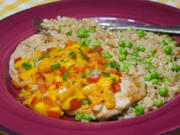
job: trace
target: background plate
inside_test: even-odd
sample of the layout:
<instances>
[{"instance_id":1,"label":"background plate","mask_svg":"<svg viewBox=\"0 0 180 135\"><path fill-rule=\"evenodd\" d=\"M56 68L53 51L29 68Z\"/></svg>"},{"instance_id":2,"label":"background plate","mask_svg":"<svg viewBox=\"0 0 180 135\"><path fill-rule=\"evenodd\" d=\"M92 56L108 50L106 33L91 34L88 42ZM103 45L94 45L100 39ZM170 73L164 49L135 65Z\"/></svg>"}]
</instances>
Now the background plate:
<instances>
[{"instance_id":1,"label":"background plate","mask_svg":"<svg viewBox=\"0 0 180 135\"><path fill-rule=\"evenodd\" d=\"M168 25L178 25L180 21L180 10L167 6L152 2L137 0L85 0L65 0L63 1L49 4L29 9L9 17L0 22L0 71L0 125L21 134L44 134L42 135L50 134L54 135L59 134L63 135L67 134L90 135L94 134L103 135L109 134L113 135L124 134L136 134L141 135L156 134L160 134L180 127L180 117L176 117L180 114L180 95L176 96L172 101L155 111L150 112L144 115L130 119L118 121L104 122L82 123L66 120L58 120L42 116L26 108L17 102L13 96L15 96L16 92L12 86L8 72L8 62L10 54L13 52L18 43L36 32L37 32L32 26L32 20L35 15L42 18L54 18L59 15L62 16L66 16L78 18L87 17L96 17L100 16L107 17L111 17L135 20L135 22L142 22L151 24ZM174 36L175 39L180 41L180 36Z\"/></svg>"}]
</instances>

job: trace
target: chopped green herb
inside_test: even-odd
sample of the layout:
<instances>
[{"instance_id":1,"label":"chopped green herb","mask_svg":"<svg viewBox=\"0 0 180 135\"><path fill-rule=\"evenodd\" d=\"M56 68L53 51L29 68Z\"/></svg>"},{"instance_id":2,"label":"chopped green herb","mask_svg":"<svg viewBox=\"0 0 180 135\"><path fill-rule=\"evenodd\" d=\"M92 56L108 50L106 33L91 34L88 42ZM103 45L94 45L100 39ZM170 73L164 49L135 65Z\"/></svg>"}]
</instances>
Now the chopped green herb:
<instances>
[{"instance_id":1,"label":"chopped green herb","mask_svg":"<svg viewBox=\"0 0 180 135\"><path fill-rule=\"evenodd\" d=\"M105 67L106 66L109 66L110 64L106 62L104 62Z\"/></svg>"},{"instance_id":2,"label":"chopped green herb","mask_svg":"<svg viewBox=\"0 0 180 135\"><path fill-rule=\"evenodd\" d=\"M60 64L58 63L50 66L52 67L50 68L55 69L60 67Z\"/></svg>"},{"instance_id":3,"label":"chopped green herb","mask_svg":"<svg viewBox=\"0 0 180 135\"><path fill-rule=\"evenodd\" d=\"M75 84L76 82L77 81L72 81L72 84Z\"/></svg>"},{"instance_id":4,"label":"chopped green herb","mask_svg":"<svg viewBox=\"0 0 180 135\"><path fill-rule=\"evenodd\" d=\"M45 58L49 56L50 51L47 52L47 53L42 56L42 58Z\"/></svg>"},{"instance_id":5,"label":"chopped green herb","mask_svg":"<svg viewBox=\"0 0 180 135\"><path fill-rule=\"evenodd\" d=\"M21 66L27 70L29 70L32 66L30 63L26 62L22 63Z\"/></svg>"},{"instance_id":6,"label":"chopped green herb","mask_svg":"<svg viewBox=\"0 0 180 135\"><path fill-rule=\"evenodd\" d=\"M110 79L114 82L116 81L116 78L114 78Z\"/></svg>"},{"instance_id":7,"label":"chopped green herb","mask_svg":"<svg viewBox=\"0 0 180 135\"><path fill-rule=\"evenodd\" d=\"M69 72L65 72L63 76L63 81L67 81L67 79Z\"/></svg>"},{"instance_id":8,"label":"chopped green herb","mask_svg":"<svg viewBox=\"0 0 180 135\"><path fill-rule=\"evenodd\" d=\"M91 103L91 102L87 99L83 99L82 101L82 105L92 104Z\"/></svg>"},{"instance_id":9,"label":"chopped green herb","mask_svg":"<svg viewBox=\"0 0 180 135\"><path fill-rule=\"evenodd\" d=\"M102 72L100 73L104 74L105 77L110 77L110 73L108 72Z\"/></svg>"},{"instance_id":10,"label":"chopped green herb","mask_svg":"<svg viewBox=\"0 0 180 135\"><path fill-rule=\"evenodd\" d=\"M86 73L82 73L82 77L81 75L82 78L86 78L87 74Z\"/></svg>"},{"instance_id":11,"label":"chopped green herb","mask_svg":"<svg viewBox=\"0 0 180 135\"><path fill-rule=\"evenodd\" d=\"M76 53L72 51L67 54L73 56L71 57L76 57Z\"/></svg>"},{"instance_id":12,"label":"chopped green herb","mask_svg":"<svg viewBox=\"0 0 180 135\"><path fill-rule=\"evenodd\" d=\"M34 64L35 64L43 59L44 58L40 57L38 58L37 58L33 60Z\"/></svg>"},{"instance_id":13,"label":"chopped green herb","mask_svg":"<svg viewBox=\"0 0 180 135\"><path fill-rule=\"evenodd\" d=\"M28 70L32 67L30 63L26 62L24 62L24 64L23 62L21 66L27 70Z\"/></svg>"},{"instance_id":14,"label":"chopped green herb","mask_svg":"<svg viewBox=\"0 0 180 135\"><path fill-rule=\"evenodd\" d=\"M88 84L87 83L82 82L83 87L84 86Z\"/></svg>"},{"instance_id":15,"label":"chopped green herb","mask_svg":"<svg viewBox=\"0 0 180 135\"><path fill-rule=\"evenodd\" d=\"M111 67L116 69L118 72L120 70L120 66L118 62L114 61L112 61L110 65Z\"/></svg>"}]
</instances>

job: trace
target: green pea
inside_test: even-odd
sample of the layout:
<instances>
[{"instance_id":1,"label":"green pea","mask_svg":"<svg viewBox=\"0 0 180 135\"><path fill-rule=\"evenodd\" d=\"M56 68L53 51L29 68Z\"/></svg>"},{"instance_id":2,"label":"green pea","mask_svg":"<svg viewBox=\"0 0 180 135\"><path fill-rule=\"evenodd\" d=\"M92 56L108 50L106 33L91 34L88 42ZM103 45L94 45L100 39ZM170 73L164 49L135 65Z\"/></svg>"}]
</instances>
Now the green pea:
<instances>
[{"instance_id":1,"label":"green pea","mask_svg":"<svg viewBox=\"0 0 180 135\"><path fill-rule=\"evenodd\" d=\"M169 36L168 35L166 39L169 41L172 41L172 37Z\"/></svg>"},{"instance_id":2,"label":"green pea","mask_svg":"<svg viewBox=\"0 0 180 135\"><path fill-rule=\"evenodd\" d=\"M61 32L62 30L63 27L64 29L65 25L60 25L58 28L58 32Z\"/></svg>"},{"instance_id":3,"label":"green pea","mask_svg":"<svg viewBox=\"0 0 180 135\"><path fill-rule=\"evenodd\" d=\"M126 42L125 45L125 47L130 48L131 48L133 44L130 42Z\"/></svg>"},{"instance_id":4,"label":"green pea","mask_svg":"<svg viewBox=\"0 0 180 135\"><path fill-rule=\"evenodd\" d=\"M141 37L145 35L144 32L145 31L141 29L139 30L138 31L138 35Z\"/></svg>"},{"instance_id":5,"label":"green pea","mask_svg":"<svg viewBox=\"0 0 180 135\"><path fill-rule=\"evenodd\" d=\"M151 74L152 79L158 79L159 77L159 73L155 71L152 71Z\"/></svg>"},{"instance_id":6,"label":"green pea","mask_svg":"<svg viewBox=\"0 0 180 135\"><path fill-rule=\"evenodd\" d=\"M120 61L122 61L126 59L126 55L124 54L119 54L118 58L119 58Z\"/></svg>"},{"instance_id":7,"label":"green pea","mask_svg":"<svg viewBox=\"0 0 180 135\"><path fill-rule=\"evenodd\" d=\"M134 28L133 27L129 27L128 30L129 32L133 32L134 30Z\"/></svg>"},{"instance_id":8,"label":"green pea","mask_svg":"<svg viewBox=\"0 0 180 135\"><path fill-rule=\"evenodd\" d=\"M168 92L168 88L160 88L158 91L158 92L161 96L165 96Z\"/></svg>"},{"instance_id":9,"label":"green pea","mask_svg":"<svg viewBox=\"0 0 180 135\"><path fill-rule=\"evenodd\" d=\"M123 63L123 67L124 69L128 69L130 66L131 65L127 63Z\"/></svg>"},{"instance_id":10,"label":"green pea","mask_svg":"<svg viewBox=\"0 0 180 135\"><path fill-rule=\"evenodd\" d=\"M135 57L128 57L127 59L128 61L132 61L137 62L139 60Z\"/></svg>"},{"instance_id":11,"label":"green pea","mask_svg":"<svg viewBox=\"0 0 180 135\"><path fill-rule=\"evenodd\" d=\"M173 49L169 46L165 46L164 48L164 52L167 54L171 54L172 50Z\"/></svg>"},{"instance_id":12,"label":"green pea","mask_svg":"<svg viewBox=\"0 0 180 135\"><path fill-rule=\"evenodd\" d=\"M151 75L145 75L144 78L145 81L151 81L152 78Z\"/></svg>"},{"instance_id":13,"label":"green pea","mask_svg":"<svg viewBox=\"0 0 180 135\"><path fill-rule=\"evenodd\" d=\"M92 121L92 117L88 114L84 114L83 117L83 119L89 121L89 122Z\"/></svg>"},{"instance_id":14,"label":"green pea","mask_svg":"<svg viewBox=\"0 0 180 135\"><path fill-rule=\"evenodd\" d=\"M104 54L104 58L108 59L112 58L112 55L111 54L107 52L107 53Z\"/></svg>"},{"instance_id":15,"label":"green pea","mask_svg":"<svg viewBox=\"0 0 180 135\"><path fill-rule=\"evenodd\" d=\"M166 46L168 43L164 40L160 42L160 44Z\"/></svg>"},{"instance_id":16,"label":"green pea","mask_svg":"<svg viewBox=\"0 0 180 135\"><path fill-rule=\"evenodd\" d=\"M125 54L126 55L127 54L127 50L125 48L121 48L120 51L121 54Z\"/></svg>"},{"instance_id":17,"label":"green pea","mask_svg":"<svg viewBox=\"0 0 180 135\"><path fill-rule=\"evenodd\" d=\"M75 120L77 121L81 121L83 117L83 116L84 115L79 113L75 115Z\"/></svg>"},{"instance_id":18,"label":"green pea","mask_svg":"<svg viewBox=\"0 0 180 135\"><path fill-rule=\"evenodd\" d=\"M90 40L85 40L84 42L84 46L89 46L90 44Z\"/></svg>"},{"instance_id":19,"label":"green pea","mask_svg":"<svg viewBox=\"0 0 180 135\"><path fill-rule=\"evenodd\" d=\"M170 43L174 45L176 47L177 47L179 43L176 41L171 41Z\"/></svg>"},{"instance_id":20,"label":"green pea","mask_svg":"<svg viewBox=\"0 0 180 135\"><path fill-rule=\"evenodd\" d=\"M131 56L139 57L138 56L138 50L134 50L131 52Z\"/></svg>"},{"instance_id":21,"label":"green pea","mask_svg":"<svg viewBox=\"0 0 180 135\"><path fill-rule=\"evenodd\" d=\"M149 65L145 68L149 71L150 71L155 67L153 65Z\"/></svg>"},{"instance_id":22,"label":"green pea","mask_svg":"<svg viewBox=\"0 0 180 135\"><path fill-rule=\"evenodd\" d=\"M123 40L119 40L118 45L121 47L125 47L125 41Z\"/></svg>"},{"instance_id":23,"label":"green pea","mask_svg":"<svg viewBox=\"0 0 180 135\"><path fill-rule=\"evenodd\" d=\"M85 43L81 40L77 40L76 43L82 45Z\"/></svg>"},{"instance_id":24,"label":"green pea","mask_svg":"<svg viewBox=\"0 0 180 135\"><path fill-rule=\"evenodd\" d=\"M88 32L93 33L95 32L95 28L90 28L88 31Z\"/></svg>"},{"instance_id":25,"label":"green pea","mask_svg":"<svg viewBox=\"0 0 180 135\"><path fill-rule=\"evenodd\" d=\"M69 30L66 34L67 36L71 36L72 34L72 30Z\"/></svg>"},{"instance_id":26,"label":"green pea","mask_svg":"<svg viewBox=\"0 0 180 135\"><path fill-rule=\"evenodd\" d=\"M87 32L86 28L82 27L78 30L77 34L78 36L78 37L82 38L86 36L86 32Z\"/></svg>"},{"instance_id":27,"label":"green pea","mask_svg":"<svg viewBox=\"0 0 180 135\"><path fill-rule=\"evenodd\" d=\"M97 41L93 43L93 47L101 46L101 43L98 41Z\"/></svg>"},{"instance_id":28,"label":"green pea","mask_svg":"<svg viewBox=\"0 0 180 135\"><path fill-rule=\"evenodd\" d=\"M158 84L159 83L158 79L152 79L152 84Z\"/></svg>"},{"instance_id":29,"label":"green pea","mask_svg":"<svg viewBox=\"0 0 180 135\"><path fill-rule=\"evenodd\" d=\"M160 99L158 99L153 103L158 107L159 107L163 105L163 103L162 99L158 98Z\"/></svg>"},{"instance_id":30,"label":"green pea","mask_svg":"<svg viewBox=\"0 0 180 135\"><path fill-rule=\"evenodd\" d=\"M91 103L91 102L87 99L83 99L82 101L82 105L92 104Z\"/></svg>"},{"instance_id":31,"label":"green pea","mask_svg":"<svg viewBox=\"0 0 180 135\"><path fill-rule=\"evenodd\" d=\"M142 106L136 105L135 107L135 111L136 115L140 115L144 114L144 108Z\"/></svg>"},{"instance_id":32,"label":"green pea","mask_svg":"<svg viewBox=\"0 0 180 135\"><path fill-rule=\"evenodd\" d=\"M173 62L172 65L173 63L172 70L177 72L180 71L180 67L177 63Z\"/></svg>"},{"instance_id":33,"label":"green pea","mask_svg":"<svg viewBox=\"0 0 180 135\"><path fill-rule=\"evenodd\" d=\"M145 47L143 45L139 45L138 48L139 51L144 52L145 51Z\"/></svg>"},{"instance_id":34,"label":"green pea","mask_svg":"<svg viewBox=\"0 0 180 135\"><path fill-rule=\"evenodd\" d=\"M162 83L170 82L168 81L170 80L166 77L163 77L165 78L162 78Z\"/></svg>"},{"instance_id":35,"label":"green pea","mask_svg":"<svg viewBox=\"0 0 180 135\"><path fill-rule=\"evenodd\" d=\"M125 69L124 68L120 68L119 71L121 72L125 72Z\"/></svg>"},{"instance_id":36,"label":"green pea","mask_svg":"<svg viewBox=\"0 0 180 135\"><path fill-rule=\"evenodd\" d=\"M148 52L147 56L150 58L151 57L155 55L155 52Z\"/></svg>"},{"instance_id":37,"label":"green pea","mask_svg":"<svg viewBox=\"0 0 180 135\"><path fill-rule=\"evenodd\" d=\"M148 64L152 63L151 62L151 60L152 59L149 58L145 59L145 63Z\"/></svg>"}]
</instances>

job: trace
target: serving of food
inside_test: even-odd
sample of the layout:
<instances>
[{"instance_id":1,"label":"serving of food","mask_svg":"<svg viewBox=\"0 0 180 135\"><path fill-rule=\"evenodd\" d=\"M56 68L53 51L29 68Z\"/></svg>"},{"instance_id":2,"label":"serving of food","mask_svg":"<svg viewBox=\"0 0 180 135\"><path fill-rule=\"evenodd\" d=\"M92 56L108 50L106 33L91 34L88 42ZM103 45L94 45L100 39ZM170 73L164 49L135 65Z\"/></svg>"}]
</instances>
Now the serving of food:
<instances>
[{"instance_id":1,"label":"serving of food","mask_svg":"<svg viewBox=\"0 0 180 135\"><path fill-rule=\"evenodd\" d=\"M36 112L43 115L59 119L65 115L70 116L74 116L77 121L85 122L97 120L118 120L134 117L149 112L158 108L168 102L180 92L180 49L177 41L173 40L169 35L143 31L144 30L134 30L132 27L127 30L115 31L105 30L92 20L88 19L77 20L73 18L63 17L57 17L57 19L44 19L42 25L51 34L47 35L40 33L35 34L21 42L11 56L9 63L9 73L12 79L12 82L17 89L19 89L18 99L21 99L22 104Z\"/></svg>"}]
</instances>

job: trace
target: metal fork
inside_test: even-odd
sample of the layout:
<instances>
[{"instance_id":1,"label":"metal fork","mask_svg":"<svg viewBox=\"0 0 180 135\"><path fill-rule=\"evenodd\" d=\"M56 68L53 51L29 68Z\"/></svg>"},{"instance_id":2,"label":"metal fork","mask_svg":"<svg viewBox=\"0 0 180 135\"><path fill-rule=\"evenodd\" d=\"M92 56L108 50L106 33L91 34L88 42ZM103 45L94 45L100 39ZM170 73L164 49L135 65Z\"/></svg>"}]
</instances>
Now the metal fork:
<instances>
[{"instance_id":1,"label":"metal fork","mask_svg":"<svg viewBox=\"0 0 180 135\"><path fill-rule=\"evenodd\" d=\"M128 28L140 29L148 31L159 32L163 33L176 34L180 34L180 26L160 26L158 25L154 26L138 25L125 25L115 24L111 25L113 24L107 22L105 23L101 23L97 21L102 19L100 18L102 17L98 17L94 18L90 18L96 21L101 26L105 29L115 30L130 29ZM37 17L34 17L33 22L33 26L34 26L40 31L46 34L50 35L50 34L47 29L46 29L41 25L42 21L43 20ZM109 27L104 27L107 26Z\"/></svg>"}]
</instances>

